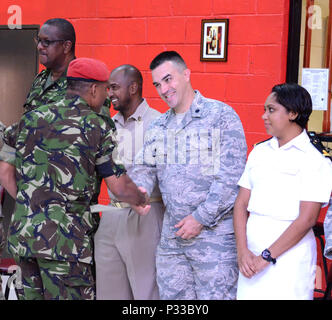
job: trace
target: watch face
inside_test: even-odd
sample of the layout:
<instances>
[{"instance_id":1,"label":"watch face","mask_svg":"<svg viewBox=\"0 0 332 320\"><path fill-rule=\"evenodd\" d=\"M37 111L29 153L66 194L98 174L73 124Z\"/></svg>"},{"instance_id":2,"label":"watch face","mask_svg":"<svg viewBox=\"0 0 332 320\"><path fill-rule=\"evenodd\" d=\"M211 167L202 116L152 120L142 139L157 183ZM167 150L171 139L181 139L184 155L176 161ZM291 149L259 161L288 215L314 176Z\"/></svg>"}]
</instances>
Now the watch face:
<instances>
[{"instance_id":1,"label":"watch face","mask_svg":"<svg viewBox=\"0 0 332 320\"><path fill-rule=\"evenodd\" d=\"M264 250L262 253L262 257L267 260L268 259L269 259L271 255L269 251L268 250Z\"/></svg>"},{"instance_id":2,"label":"watch face","mask_svg":"<svg viewBox=\"0 0 332 320\"><path fill-rule=\"evenodd\" d=\"M261 254L262 258L267 261L270 262L272 262L274 264L276 263L276 259L271 257L271 254L269 250L267 249L265 249Z\"/></svg>"}]
</instances>

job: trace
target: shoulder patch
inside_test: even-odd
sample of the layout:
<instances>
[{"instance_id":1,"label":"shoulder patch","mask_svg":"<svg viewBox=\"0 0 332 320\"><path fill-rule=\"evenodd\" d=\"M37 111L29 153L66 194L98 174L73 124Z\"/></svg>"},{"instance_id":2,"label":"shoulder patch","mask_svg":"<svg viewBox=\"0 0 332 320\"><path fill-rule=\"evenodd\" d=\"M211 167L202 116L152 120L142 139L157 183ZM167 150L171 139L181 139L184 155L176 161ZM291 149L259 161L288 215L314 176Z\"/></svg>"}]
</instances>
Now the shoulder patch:
<instances>
[{"instance_id":1,"label":"shoulder patch","mask_svg":"<svg viewBox=\"0 0 332 320\"><path fill-rule=\"evenodd\" d=\"M308 131L307 133L310 139L310 141L312 144L323 156L329 158L332 162L332 158L327 150L324 146L319 138L316 134L316 133L312 131Z\"/></svg>"},{"instance_id":2,"label":"shoulder patch","mask_svg":"<svg viewBox=\"0 0 332 320\"><path fill-rule=\"evenodd\" d=\"M256 143L253 145L254 147L264 142L271 140L273 137L271 137L267 139Z\"/></svg>"}]
</instances>

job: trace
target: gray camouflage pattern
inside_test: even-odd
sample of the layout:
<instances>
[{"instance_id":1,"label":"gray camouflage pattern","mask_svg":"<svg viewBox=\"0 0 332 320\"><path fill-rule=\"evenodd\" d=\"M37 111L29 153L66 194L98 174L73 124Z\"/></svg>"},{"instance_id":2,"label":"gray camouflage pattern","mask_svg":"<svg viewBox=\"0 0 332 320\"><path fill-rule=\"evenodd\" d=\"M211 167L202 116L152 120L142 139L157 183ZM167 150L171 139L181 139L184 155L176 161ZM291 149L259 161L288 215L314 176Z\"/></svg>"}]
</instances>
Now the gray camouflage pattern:
<instances>
[{"instance_id":1,"label":"gray camouflage pattern","mask_svg":"<svg viewBox=\"0 0 332 320\"><path fill-rule=\"evenodd\" d=\"M329 207L324 221L324 227L325 243L324 254L326 257L327 258L332 260L332 196L329 203Z\"/></svg>"},{"instance_id":2,"label":"gray camouflage pattern","mask_svg":"<svg viewBox=\"0 0 332 320\"><path fill-rule=\"evenodd\" d=\"M247 147L242 125L239 118L232 108L222 102L206 98L196 91L196 95L190 108L178 125L174 110L169 110L152 123L146 133L144 147L136 162L144 165L136 165L131 175L132 179L138 186L142 186L151 194L154 184L158 183L166 209L164 219L160 245L158 250L181 250L184 244L191 242L197 246L202 245L201 253L206 261L211 258L205 251L203 242L209 242L211 247L220 245L225 235L234 234L232 216L232 210L238 191L237 183L244 169L246 161ZM199 236L191 240L183 240L175 235L177 230L174 226L182 219L190 214L204 226ZM221 290L228 291L227 284L237 280L237 269L235 238L232 246L224 247L225 255L232 257L229 267L221 270L218 276L224 279L219 285ZM177 276L177 268L174 273L170 264L164 263L170 274L165 273L162 257L159 257L159 274L165 274L164 284L174 283L171 275ZM174 296L168 285L164 288L159 288L164 299ZM212 271L220 262L216 261L210 267ZM231 298L235 298L235 291Z\"/></svg>"},{"instance_id":3,"label":"gray camouflage pattern","mask_svg":"<svg viewBox=\"0 0 332 320\"><path fill-rule=\"evenodd\" d=\"M238 270L236 262L236 248L235 235L232 233L223 235L213 236L206 239L203 238L198 241L194 239L189 240L177 239L168 240L174 243L174 247L179 245L183 246L184 256L179 254L178 250L163 249L162 245L158 247L156 260L157 272L157 283L161 290L161 299L166 300L234 300L236 296L238 275ZM170 266L176 265L176 273ZM186 263L188 258L191 262L190 264ZM197 279L195 284L193 278ZM187 287L188 283L192 285ZM218 274L222 276L215 276Z\"/></svg>"}]
</instances>

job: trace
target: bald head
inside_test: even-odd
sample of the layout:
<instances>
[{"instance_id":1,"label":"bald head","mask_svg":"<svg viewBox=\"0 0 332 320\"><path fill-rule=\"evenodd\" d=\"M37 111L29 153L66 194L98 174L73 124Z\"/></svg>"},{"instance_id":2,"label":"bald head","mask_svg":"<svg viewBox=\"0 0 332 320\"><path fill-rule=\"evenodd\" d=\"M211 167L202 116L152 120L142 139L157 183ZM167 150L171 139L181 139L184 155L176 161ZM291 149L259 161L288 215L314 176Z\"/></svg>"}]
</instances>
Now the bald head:
<instances>
[{"instance_id":1,"label":"bald head","mask_svg":"<svg viewBox=\"0 0 332 320\"><path fill-rule=\"evenodd\" d=\"M137 83L137 91L140 97L142 97L142 93L143 79L141 72L134 66L129 64L125 64L116 68L111 72L111 76L119 72L123 72L123 76L124 80L128 83L128 85L132 83L133 82Z\"/></svg>"},{"instance_id":2,"label":"bald head","mask_svg":"<svg viewBox=\"0 0 332 320\"><path fill-rule=\"evenodd\" d=\"M109 81L110 85L109 97L115 110L120 111L123 115L125 120L134 113L143 100L142 95L142 88L143 80L141 72L135 67L131 65L125 64L114 69L111 73Z\"/></svg>"}]
</instances>

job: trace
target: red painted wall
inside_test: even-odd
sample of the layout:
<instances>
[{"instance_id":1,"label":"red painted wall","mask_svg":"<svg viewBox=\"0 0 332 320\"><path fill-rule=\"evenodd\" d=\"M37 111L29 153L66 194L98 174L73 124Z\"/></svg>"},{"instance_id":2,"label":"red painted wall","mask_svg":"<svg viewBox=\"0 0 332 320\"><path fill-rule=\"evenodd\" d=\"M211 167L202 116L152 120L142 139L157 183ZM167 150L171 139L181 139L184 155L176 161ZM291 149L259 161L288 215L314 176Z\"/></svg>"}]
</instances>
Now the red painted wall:
<instances>
[{"instance_id":1,"label":"red painted wall","mask_svg":"<svg viewBox=\"0 0 332 320\"><path fill-rule=\"evenodd\" d=\"M124 0L1 0L0 5L0 25L7 25L9 18L13 15L7 11L11 5L19 5L22 11L22 24L27 25L43 24L49 18L60 17L68 19L74 24L77 36L77 57L92 57L104 60L111 69L121 64L128 63L135 65L142 71L144 79L144 94L150 105L163 112L168 109L158 96L152 84L149 65L154 56L164 50L176 50L183 56L192 72L193 87L199 89L203 95L224 101L233 107L240 116L245 130L249 152L252 148L252 144L267 138L261 117L264 102L273 85L285 81L288 27L289 0ZM229 18L228 62L200 62L201 19ZM107 194L104 186L100 199L100 203L107 203Z\"/></svg>"},{"instance_id":2,"label":"red painted wall","mask_svg":"<svg viewBox=\"0 0 332 320\"><path fill-rule=\"evenodd\" d=\"M245 130L249 152L252 148L252 144L267 137L261 118L264 102L273 85L285 81L288 25L289 0L169 0L55 0L0 0L0 24L6 25L12 14L8 13L8 8L12 5L19 5L22 11L22 24L26 25L37 24L41 25L49 18L60 17L68 19L74 24L77 36L77 57L92 57L104 60L111 69L126 62L135 65L142 71L144 79L143 93L151 106L163 112L168 109L158 96L152 84L149 65L154 56L164 50L176 50L183 56L192 72L193 87L199 89L203 95L223 101L232 106L240 116ZM200 62L201 19L229 18L228 62Z\"/></svg>"}]
</instances>

